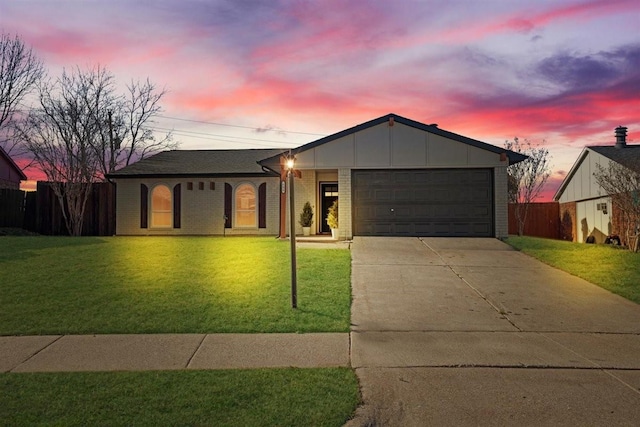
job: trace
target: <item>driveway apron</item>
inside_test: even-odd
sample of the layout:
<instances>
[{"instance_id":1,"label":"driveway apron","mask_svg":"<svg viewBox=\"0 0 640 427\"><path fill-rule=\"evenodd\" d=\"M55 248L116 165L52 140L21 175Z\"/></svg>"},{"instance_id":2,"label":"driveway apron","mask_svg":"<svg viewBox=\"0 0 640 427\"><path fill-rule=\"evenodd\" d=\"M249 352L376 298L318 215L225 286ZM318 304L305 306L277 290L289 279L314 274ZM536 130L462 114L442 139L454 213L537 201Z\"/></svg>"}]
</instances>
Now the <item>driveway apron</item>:
<instances>
[{"instance_id":1,"label":"driveway apron","mask_svg":"<svg viewBox=\"0 0 640 427\"><path fill-rule=\"evenodd\" d=\"M352 303L351 362L361 382L363 403L349 426L380 425L416 426L435 425L636 425L640 417L640 306L582 280L534 260L496 239L440 238L395 238L355 237L352 246Z\"/></svg>"}]
</instances>

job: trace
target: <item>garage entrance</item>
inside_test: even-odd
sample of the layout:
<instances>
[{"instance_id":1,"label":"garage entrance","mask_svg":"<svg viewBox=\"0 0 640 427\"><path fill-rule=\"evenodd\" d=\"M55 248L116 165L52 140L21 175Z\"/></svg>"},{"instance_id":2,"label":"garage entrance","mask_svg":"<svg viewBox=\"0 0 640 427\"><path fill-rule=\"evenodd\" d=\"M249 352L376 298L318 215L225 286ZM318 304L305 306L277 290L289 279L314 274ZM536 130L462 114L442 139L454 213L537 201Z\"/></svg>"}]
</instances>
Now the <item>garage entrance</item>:
<instances>
[{"instance_id":1,"label":"garage entrance","mask_svg":"<svg viewBox=\"0 0 640 427\"><path fill-rule=\"evenodd\" d=\"M494 237L493 180L493 171L489 169L440 169L404 170L352 170L353 235L368 236L446 236L471 237Z\"/></svg>"}]
</instances>

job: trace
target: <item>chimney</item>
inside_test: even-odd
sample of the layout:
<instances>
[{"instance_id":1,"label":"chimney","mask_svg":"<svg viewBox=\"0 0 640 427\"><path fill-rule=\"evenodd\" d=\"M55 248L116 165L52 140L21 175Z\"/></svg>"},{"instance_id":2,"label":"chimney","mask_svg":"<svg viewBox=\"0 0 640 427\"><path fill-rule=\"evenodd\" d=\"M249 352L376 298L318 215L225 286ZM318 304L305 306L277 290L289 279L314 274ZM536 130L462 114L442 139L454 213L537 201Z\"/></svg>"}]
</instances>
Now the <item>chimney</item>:
<instances>
[{"instance_id":1,"label":"chimney","mask_svg":"<svg viewBox=\"0 0 640 427\"><path fill-rule=\"evenodd\" d=\"M621 148L626 147L626 143L627 127L620 126L615 129L615 133L616 139L615 148Z\"/></svg>"}]
</instances>

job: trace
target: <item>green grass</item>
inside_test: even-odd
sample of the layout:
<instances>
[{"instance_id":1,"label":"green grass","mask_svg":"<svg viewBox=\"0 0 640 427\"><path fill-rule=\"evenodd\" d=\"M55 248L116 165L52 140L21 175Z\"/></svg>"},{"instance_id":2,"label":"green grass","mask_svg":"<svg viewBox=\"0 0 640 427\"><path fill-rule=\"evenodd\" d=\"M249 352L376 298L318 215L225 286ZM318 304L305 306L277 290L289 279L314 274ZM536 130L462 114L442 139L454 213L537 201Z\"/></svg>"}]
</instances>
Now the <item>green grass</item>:
<instances>
[{"instance_id":1,"label":"green grass","mask_svg":"<svg viewBox=\"0 0 640 427\"><path fill-rule=\"evenodd\" d=\"M205 426L341 426L350 417L358 403L358 384L354 373L348 368L324 369L285 369L222 371L103 372L95 373L78 373L0 374L0 393L3 397L0 407L1 425L50 425L81 426L98 425L121 426L194 425Z\"/></svg>"},{"instance_id":2,"label":"green grass","mask_svg":"<svg viewBox=\"0 0 640 427\"><path fill-rule=\"evenodd\" d=\"M615 246L577 243L556 240L528 237L510 236L506 242L515 248L544 262L545 263L579 277L637 303L640 303L640 255Z\"/></svg>"},{"instance_id":3,"label":"green grass","mask_svg":"<svg viewBox=\"0 0 640 427\"><path fill-rule=\"evenodd\" d=\"M350 322L350 254L348 250L298 249L298 310L290 309L290 243L270 237L137 237L83 238L34 236L20 237L0 237L0 335L84 334L110 333L319 332L348 332Z\"/></svg>"}]
</instances>

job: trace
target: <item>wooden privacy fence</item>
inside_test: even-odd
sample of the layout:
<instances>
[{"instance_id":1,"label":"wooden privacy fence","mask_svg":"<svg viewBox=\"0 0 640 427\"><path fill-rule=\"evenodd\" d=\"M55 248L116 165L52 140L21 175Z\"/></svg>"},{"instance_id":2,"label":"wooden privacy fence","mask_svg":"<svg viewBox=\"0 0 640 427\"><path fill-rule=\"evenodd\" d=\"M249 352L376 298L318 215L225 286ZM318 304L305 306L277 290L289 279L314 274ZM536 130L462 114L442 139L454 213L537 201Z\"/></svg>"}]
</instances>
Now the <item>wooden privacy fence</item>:
<instances>
[{"instance_id":1,"label":"wooden privacy fence","mask_svg":"<svg viewBox=\"0 0 640 427\"><path fill-rule=\"evenodd\" d=\"M530 203L524 230L524 235L528 236L561 239L561 231L560 210L558 202L550 202L546 203ZM515 214L515 204L509 204L508 215L508 230L509 234L518 235L518 223Z\"/></svg>"},{"instance_id":2,"label":"wooden privacy fence","mask_svg":"<svg viewBox=\"0 0 640 427\"><path fill-rule=\"evenodd\" d=\"M22 228L24 223L25 209L25 192L21 190L15 189L2 188L0 191L0 227L9 227Z\"/></svg>"},{"instance_id":3,"label":"wooden privacy fence","mask_svg":"<svg viewBox=\"0 0 640 427\"><path fill-rule=\"evenodd\" d=\"M46 235L68 235L59 202L48 182L37 182L37 191L24 193L18 190L10 190L22 194L21 199L16 195L12 195L5 205L4 191L0 192L0 226L9 227L16 227ZM92 184L92 191L87 201L84 217L82 235L89 236L107 236L115 234L115 185L106 182ZM18 212L18 205L22 206L21 216Z\"/></svg>"}]
</instances>

